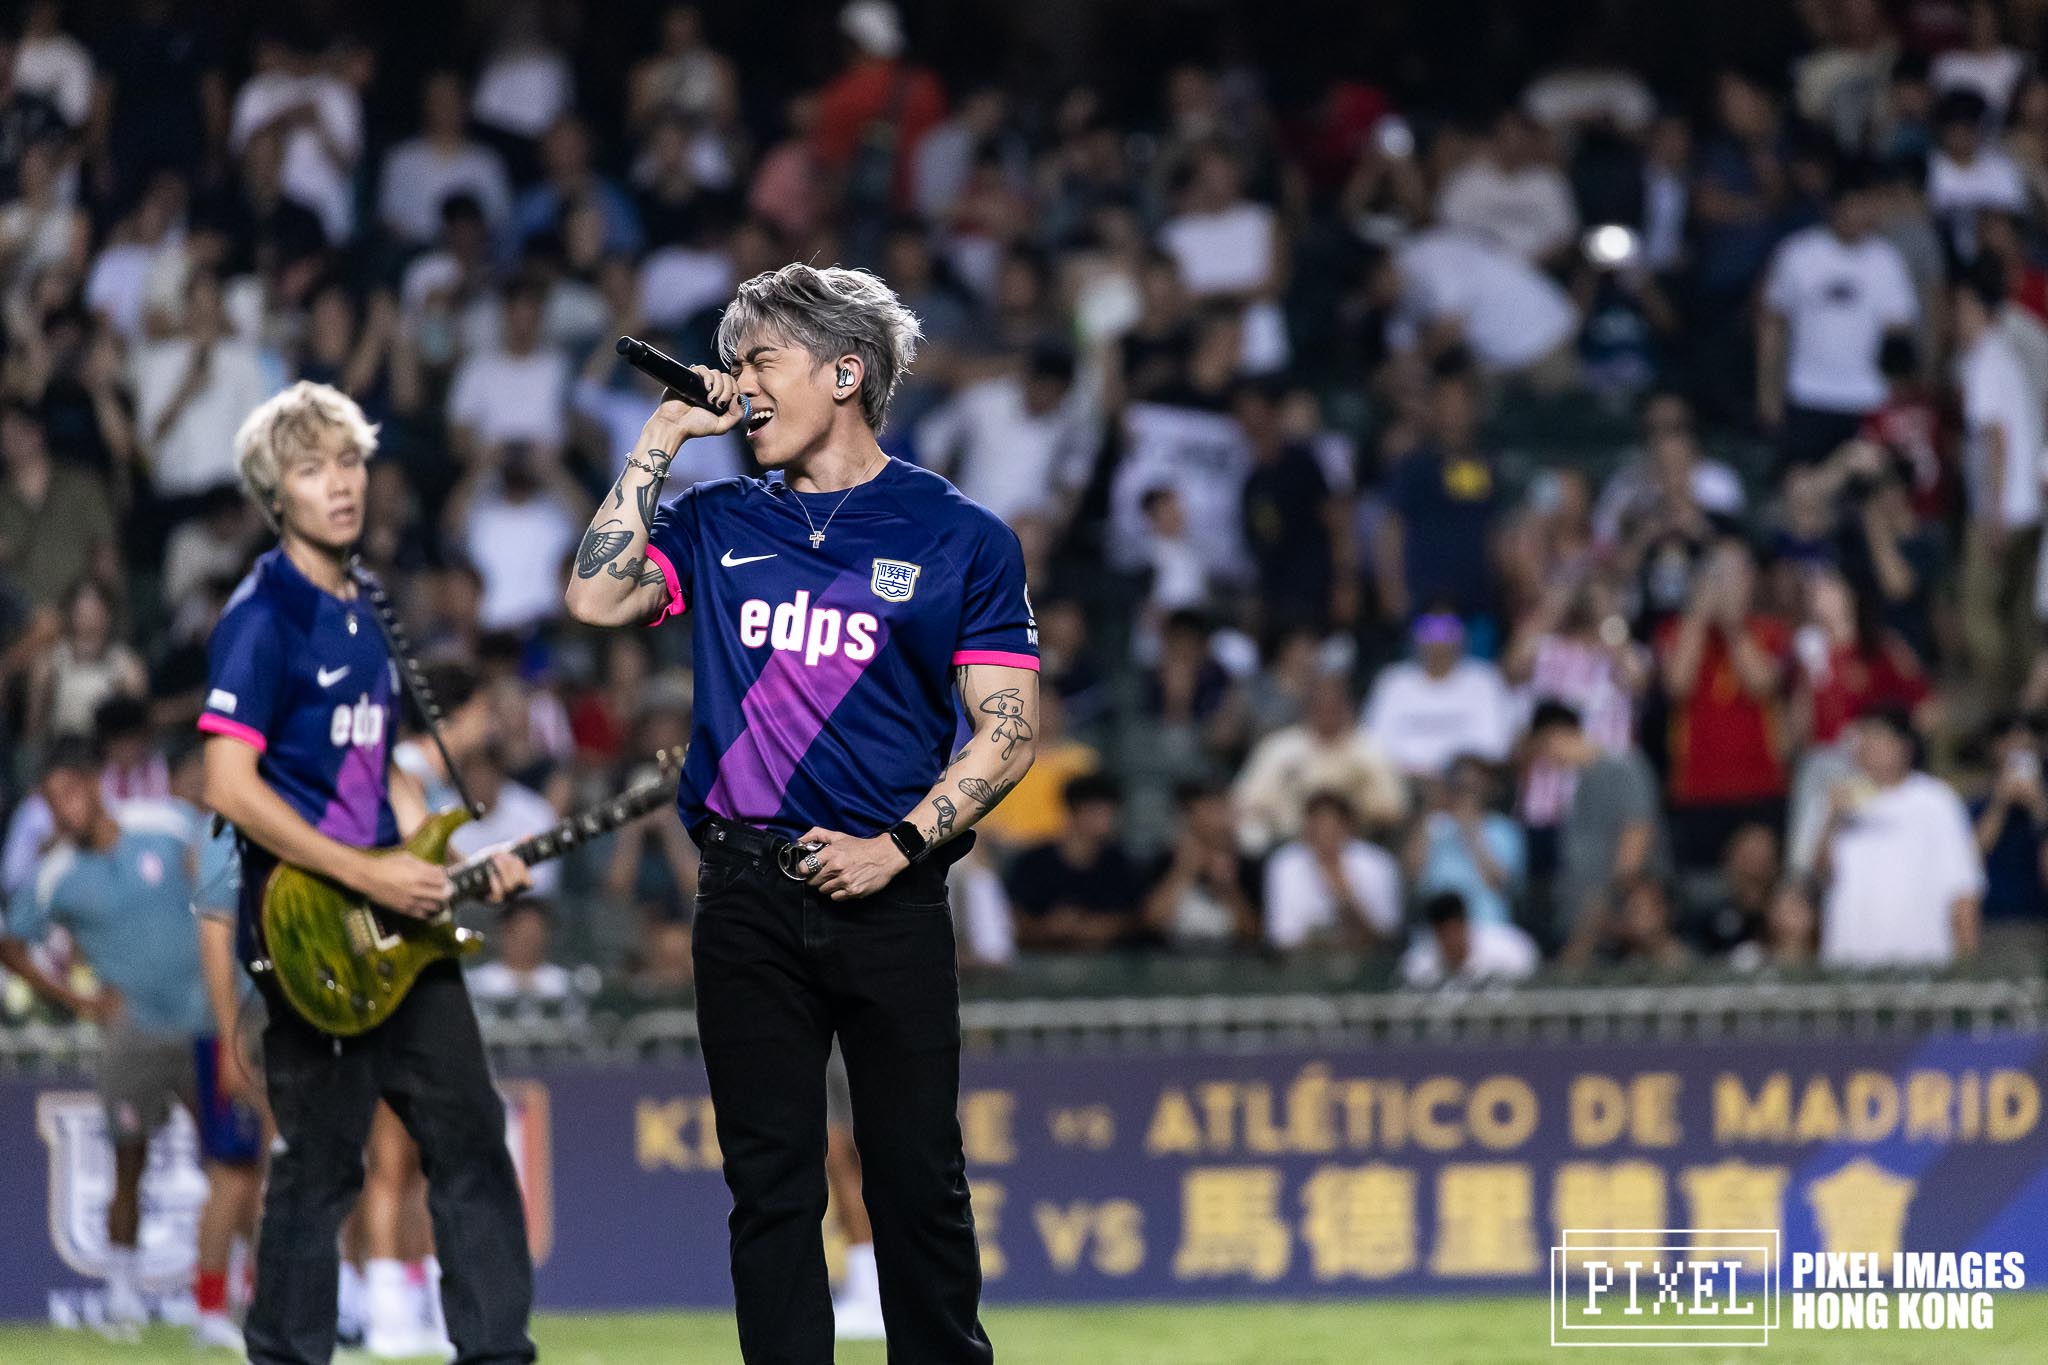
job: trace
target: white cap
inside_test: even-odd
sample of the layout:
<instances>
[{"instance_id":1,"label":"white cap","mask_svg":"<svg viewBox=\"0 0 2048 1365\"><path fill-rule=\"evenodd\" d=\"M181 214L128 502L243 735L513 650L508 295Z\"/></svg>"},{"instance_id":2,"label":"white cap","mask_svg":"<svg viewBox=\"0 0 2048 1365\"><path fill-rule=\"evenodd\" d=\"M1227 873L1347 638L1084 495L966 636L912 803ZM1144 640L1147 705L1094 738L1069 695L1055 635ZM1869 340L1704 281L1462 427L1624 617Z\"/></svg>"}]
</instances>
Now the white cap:
<instances>
[{"instance_id":1,"label":"white cap","mask_svg":"<svg viewBox=\"0 0 2048 1365\"><path fill-rule=\"evenodd\" d=\"M840 28L864 53L886 59L897 57L905 45L898 10L889 0L854 0L841 11Z\"/></svg>"}]
</instances>

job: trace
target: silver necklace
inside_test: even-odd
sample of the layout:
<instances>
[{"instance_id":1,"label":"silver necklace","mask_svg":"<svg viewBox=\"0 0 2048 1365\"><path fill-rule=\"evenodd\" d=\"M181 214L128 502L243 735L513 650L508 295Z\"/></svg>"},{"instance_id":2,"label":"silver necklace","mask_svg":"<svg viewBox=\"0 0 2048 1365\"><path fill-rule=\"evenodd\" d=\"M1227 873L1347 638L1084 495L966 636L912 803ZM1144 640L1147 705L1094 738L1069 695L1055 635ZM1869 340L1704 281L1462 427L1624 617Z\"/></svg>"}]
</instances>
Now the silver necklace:
<instances>
[{"instance_id":1,"label":"silver necklace","mask_svg":"<svg viewBox=\"0 0 2048 1365\"><path fill-rule=\"evenodd\" d=\"M848 488L840 500L828 515L827 520L823 527L819 527L812 518L800 492L791 488L791 492L795 495L797 504L806 517L807 524L811 527L808 538L813 549L821 548L832 520L857 488L867 482L871 476L864 473L862 478Z\"/></svg>"}]
</instances>

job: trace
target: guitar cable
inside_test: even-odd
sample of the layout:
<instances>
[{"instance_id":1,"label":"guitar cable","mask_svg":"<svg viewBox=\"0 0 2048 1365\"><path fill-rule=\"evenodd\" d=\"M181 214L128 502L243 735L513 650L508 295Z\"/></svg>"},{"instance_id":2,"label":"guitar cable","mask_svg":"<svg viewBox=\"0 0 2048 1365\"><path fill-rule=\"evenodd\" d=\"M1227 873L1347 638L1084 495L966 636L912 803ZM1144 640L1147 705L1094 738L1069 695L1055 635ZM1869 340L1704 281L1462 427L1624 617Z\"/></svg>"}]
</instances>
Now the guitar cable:
<instances>
[{"instance_id":1,"label":"guitar cable","mask_svg":"<svg viewBox=\"0 0 2048 1365\"><path fill-rule=\"evenodd\" d=\"M370 601L376 622L397 665L397 670L409 697L437 751L458 798L474 819L482 819L485 809L471 796L441 734L442 710L411 647L409 638L386 591L357 554L350 557L346 570Z\"/></svg>"}]
</instances>

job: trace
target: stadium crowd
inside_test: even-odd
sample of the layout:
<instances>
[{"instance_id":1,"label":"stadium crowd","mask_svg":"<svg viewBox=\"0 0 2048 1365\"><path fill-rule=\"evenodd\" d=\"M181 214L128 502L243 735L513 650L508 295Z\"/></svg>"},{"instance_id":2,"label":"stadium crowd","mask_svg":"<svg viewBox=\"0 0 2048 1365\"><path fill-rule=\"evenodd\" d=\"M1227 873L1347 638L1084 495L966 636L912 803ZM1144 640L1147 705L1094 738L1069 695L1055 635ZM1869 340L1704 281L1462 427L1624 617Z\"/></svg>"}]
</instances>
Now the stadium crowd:
<instances>
[{"instance_id":1,"label":"stadium crowd","mask_svg":"<svg viewBox=\"0 0 2048 1365\"><path fill-rule=\"evenodd\" d=\"M9 815L0 880L19 893L50 836L38 755L64 737L96 738L109 797L193 795L206 636L268 529L234 491L233 433L257 402L296 377L340 384L383 426L364 558L394 589L451 714L451 743L490 816L475 842L531 831L620 785L687 729L687 631L597 637L564 618L564 564L657 394L610 349L627 332L700 360L735 282L793 258L871 266L916 310L927 340L883 439L891 453L939 470L1014 526L1027 551L1047 692L1037 766L992 816L956 890L963 959L996 971L1017 953L1214 952L1375 955L1417 985L1605 963L1665 969L1927 966L2041 944L2048 929L2048 668L2041 466L2048 367L2048 97L2037 5L1808 0L1802 48L1722 65L1690 100L1664 97L1581 21L1540 69L1505 74L1491 101L1442 98L1414 71L1302 90L1229 58L1173 66L1156 86L1032 89L926 64L913 26L884 0L791 20L835 29L844 57L820 83L766 102L696 8L628 9L644 40L618 100L591 101L562 7L507 3L474 20L475 60L393 87L377 22L218 24L202 5L130 0L76 33L56 0L34 0L0 47L0 653ZM687 988L694 852L674 821L655 818L546 874L540 899L510 911L479 995L565 1007L602 981L658 999ZM745 449L725 438L686 445L670 485L747 472Z\"/></svg>"}]
</instances>

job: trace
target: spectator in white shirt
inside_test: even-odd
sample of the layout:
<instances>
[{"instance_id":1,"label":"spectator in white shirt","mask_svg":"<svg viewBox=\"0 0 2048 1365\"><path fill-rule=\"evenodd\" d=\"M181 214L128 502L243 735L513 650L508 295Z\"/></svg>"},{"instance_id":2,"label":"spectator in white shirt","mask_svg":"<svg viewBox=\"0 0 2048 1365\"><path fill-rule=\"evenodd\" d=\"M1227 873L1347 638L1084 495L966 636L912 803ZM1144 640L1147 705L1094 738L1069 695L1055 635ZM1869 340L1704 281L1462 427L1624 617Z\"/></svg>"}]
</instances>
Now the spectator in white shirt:
<instances>
[{"instance_id":1,"label":"spectator in white shirt","mask_svg":"<svg viewBox=\"0 0 2048 1365\"><path fill-rule=\"evenodd\" d=\"M1074 356L1061 346L1035 346L1024 370L967 386L924 420L915 431L919 462L947 476L962 492L1007 522L1028 514L1046 515L1063 526L1068 508L1091 474L1098 436L1090 396L1076 383Z\"/></svg>"},{"instance_id":2,"label":"spectator in white shirt","mask_svg":"<svg viewBox=\"0 0 2048 1365\"><path fill-rule=\"evenodd\" d=\"M1965 442L1963 472L1968 508L1960 589L1963 634L1979 677L2003 696L2013 695L2025 678L2038 628L2036 618L2040 597L2037 575L2042 500L2043 396L2031 385L2010 339L1995 325L2004 287L2001 274L1988 259L1971 270L1952 297Z\"/></svg>"},{"instance_id":3,"label":"spectator in white shirt","mask_svg":"<svg viewBox=\"0 0 2048 1365\"><path fill-rule=\"evenodd\" d=\"M568 969L549 960L553 914L543 901L522 898L505 907L499 917L496 933L498 956L467 972L468 990L479 1003L500 1010L516 1012L580 1012L581 1002Z\"/></svg>"},{"instance_id":4,"label":"spectator in white shirt","mask_svg":"<svg viewBox=\"0 0 2048 1365\"><path fill-rule=\"evenodd\" d=\"M1006 95L999 87L988 85L968 91L955 114L926 133L918 143L912 164L912 193L919 215L929 224L946 224L971 179L978 153L998 137L1007 113Z\"/></svg>"},{"instance_id":5,"label":"spectator in white shirt","mask_svg":"<svg viewBox=\"0 0 2048 1365\"><path fill-rule=\"evenodd\" d=\"M236 95L230 129L230 150L238 156L258 132L274 129L284 135L283 188L292 198L314 210L332 243L349 240L353 227L353 174L363 146L362 102L354 86L322 68L317 59L277 35L265 35L256 44L255 73Z\"/></svg>"},{"instance_id":6,"label":"spectator in white shirt","mask_svg":"<svg viewBox=\"0 0 2048 1365\"><path fill-rule=\"evenodd\" d=\"M1554 260L1573 246L1580 222L1568 179L1552 160L1545 130L1523 111L1510 109L1499 115L1483 152L1448 175L1437 198L1437 220L1444 226L1488 237L1523 260L1540 264Z\"/></svg>"},{"instance_id":7,"label":"spectator in white shirt","mask_svg":"<svg viewBox=\"0 0 2048 1365\"><path fill-rule=\"evenodd\" d=\"M1536 971L1541 957L1535 944L1526 932L1511 923L1473 922L1459 893L1447 890L1427 899L1421 909L1428 931L1418 936L1401 959L1402 982L1412 987L1429 988L1449 984L1469 984L1489 980L1511 982L1526 979Z\"/></svg>"},{"instance_id":8,"label":"spectator in white shirt","mask_svg":"<svg viewBox=\"0 0 2048 1365\"><path fill-rule=\"evenodd\" d=\"M518 142L535 143L575 102L575 74L568 56L546 38L540 8L515 4L500 10L500 28L490 53L478 75L472 99L471 112L479 124Z\"/></svg>"},{"instance_id":9,"label":"spectator in white shirt","mask_svg":"<svg viewBox=\"0 0 2048 1365\"><path fill-rule=\"evenodd\" d=\"M557 457L564 442L570 367L564 355L542 344L543 293L535 284L523 280L507 289L503 303L499 348L471 356L456 370L448 400L448 418L457 458L468 462L483 445L525 440L543 448L549 458Z\"/></svg>"},{"instance_id":10,"label":"spectator in white shirt","mask_svg":"<svg viewBox=\"0 0 2048 1365\"><path fill-rule=\"evenodd\" d=\"M1915 769L1915 736L1903 710L1886 709L1866 714L1856 725L1853 742L1858 773L1835 787L1823 843L1826 884L1821 943L1821 962L1834 967L1943 966L1976 953L1985 875L1964 803L1948 784Z\"/></svg>"},{"instance_id":11,"label":"spectator in white shirt","mask_svg":"<svg viewBox=\"0 0 2048 1365\"><path fill-rule=\"evenodd\" d=\"M1325 790L1343 795L1369 831L1392 829L1406 814L1408 803L1405 781L1372 736L1354 723L1350 690L1340 673L1321 673L1310 684L1303 702L1303 721L1268 734L1252 750L1232 789L1240 847L1255 857L1300 834L1308 793Z\"/></svg>"},{"instance_id":12,"label":"spectator in white shirt","mask_svg":"<svg viewBox=\"0 0 2048 1365\"><path fill-rule=\"evenodd\" d=\"M1569 293L1538 268L1488 239L1449 229L1434 229L1413 235L1374 270L1374 301L1391 309L1387 340L1395 350L1433 357L1464 345L1482 369L1492 375L1521 376L1554 384L1570 375L1580 318Z\"/></svg>"},{"instance_id":13,"label":"spectator in white shirt","mask_svg":"<svg viewBox=\"0 0 2048 1365\"><path fill-rule=\"evenodd\" d=\"M1140 630L1140 648L1148 649L1165 619L1179 612L1204 613L1212 604L1212 575L1199 543L1191 533L1184 503L1174 488L1162 484L1147 491L1142 500L1146 529L1145 560L1149 571L1145 615Z\"/></svg>"},{"instance_id":14,"label":"spectator in white shirt","mask_svg":"<svg viewBox=\"0 0 2048 1365\"><path fill-rule=\"evenodd\" d=\"M75 132L84 129L91 109L94 81L94 64L88 48L61 29L61 6L54 0L31 0L23 20L22 33L15 55L14 80L17 89L47 98Z\"/></svg>"},{"instance_id":15,"label":"spectator in white shirt","mask_svg":"<svg viewBox=\"0 0 2048 1365\"><path fill-rule=\"evenodd\" d=\"M155 490L161 497L193 497L236 482L235 436L248 413L270 395L273 388L258 347L232 334L224 311L222 283L211 271L195 271L187 285L185 329L180 336L139 348L132 363L137 407L137 432Z\"/></svg>"},{"instance_id":16,"label":"spectator in white shirt","mask_svg":"<svg viewBox=\"0 0 2048 1365\"><path fill-rule=\"evenodd\" d=\"M1776 432L1782 459L1801 464L1819 463L1855 434L1866 416L1884 403L1888 389L1878 361L1885 337L1913 329L1919 318L1919 301L1902 254L1890 241L1876 234L1876 205L1866 177L1852 167L1838 181L1827 222L1792 235L1779 246L1769 267L1757 337L1757 407L1766 428Z\"/></svg>"},{"instance_id":17,"label":"spectator in white shirt","mask_svg":"<svg viewBox=\"0 0 2048 1365\"><path fill-rule=\"evenodd\" d=\"M452 71L439 71L428 77L422 92L422 133L394 147L384 161L379 198L379 218L404 244L422 247L440 235L442 203L453 193L468 193L476 199L492 232L504 229L510 210L510 190L502 160L494 151L468 138L465 94L460 76Z\"/></svg>"},{"instance_id":18,"label":"spectator in white shirt","mask_svg":"<svg viewBox=\"0 0 2048 1365\"><path fill-rule=\"evenodd\" d=\"M1939 95L1957 89L1973 91L1985 101L1987 119L1994 125L2002 123L2029 65L2026 53L2004 41L2001 7L1995 0L1970 0L1965 44L1935 56L1929 71L1930 84Z\"/></svg>"},{"instance_id":19,"label":"spectator in white shirt","mask_svg":"<svg viewBox=\"0 0 2048 1365\"><path fill-rule=\"evenodd\" d=\"M486 630L522 631L556 617L560 613L563 567L581 532L580 499L555 458L521 441L486 447L477 464L452 493L444 513L446 534L481 574L485 588L479 616ZM638 570L637 559L626 568Z\"/></svg>"},{"instance_id":20,"label":"spectator in white shirt","mask_svg":"<svg viewBox=\"0 0 2048 1365\"><path fill-rule=\"evenodd\" d=\"M1984 97L1971 89L1955 89L1938 99L1934 113L1936 147L1928 163L1927 200L1957 260L1972 261L1977 253L1976 217L1987 209L2025 215L2029 207L2025 177L2012 157L1986 135L1987 107Z\"/></svg>"},{"instance_id":21,"label":"spectator in white shirt","mask_svg":"<svg viewBox=\"0 0 2048 1365\"><path fill-rule=\"evenodd\" d=\"M1190 296L1197 300L1227 301L1244 308L1240 363L1245 374L1265 374L1284 368L1289 358L1289 344L1278 298L1287 281L1288 242L1274 209L1243 197L1241 165L1229 150L1219 145L1203 148L1187 166L1179 210L1160 230L1160 243L1176 261Z\"/></svg>"},{"instance_id":22,"label":"spectator in white shirt","mask_svg":"<svg viewBox=\"0 0 2048 1365\"><path fill-rule=\"evenodd\" d=\"M1399 867L1391 854L1356 835L1356 819L1347 801L1335 793L1317 792L1307 800L1301 837L1275 851L1267 865L1265 876L1266 938L1273 947L1287 952L1314 945L1364 949L1393 942L1402 921Z\"/></svg>"},{"instance_id":23,"label":"spectator in white shirt","mask_svg":"<svg viewBox=\"0 0 2048 1365\"><path fill-rule=\"evenodd\" d=\"M134 342L143 330L148 292L153 276L165 258L177 256L185 240L184 219L188 198L185 183L175 171L157 171L133 212L120 222L94 256L83 294L87 308L107 321L125 342ZM183 310L181 299L173 312Z\"/></svg>"},{"instance_id":24,"label":"spectator in white shirt","mask_svg":"<svg viewBox=\"0 0 2048 1365\"><path fill-rule=\"evenodd\" d=\"M1495 763L1505 761L1513 738L1513 705L1500 671L1490 662L1466 656L1464 624L1448 613L1432 612L1418 618L1413 629L1416 657L1389 665L1378 676L1362 713L1362 726L1397 767L1414 778L1440 778L1454 758L1469 753Z\"/></svg>"}]
</instances>

